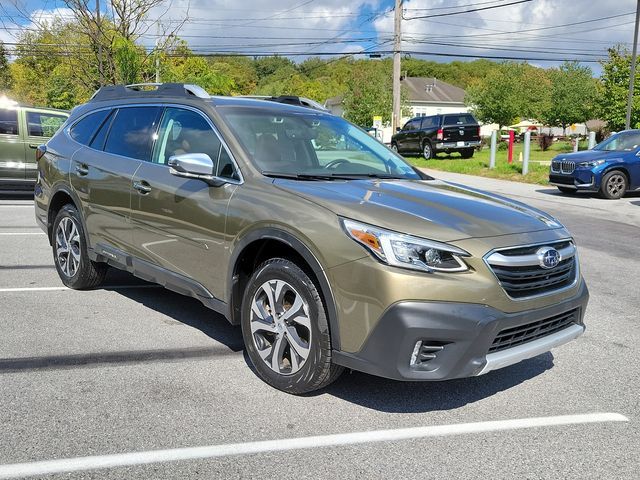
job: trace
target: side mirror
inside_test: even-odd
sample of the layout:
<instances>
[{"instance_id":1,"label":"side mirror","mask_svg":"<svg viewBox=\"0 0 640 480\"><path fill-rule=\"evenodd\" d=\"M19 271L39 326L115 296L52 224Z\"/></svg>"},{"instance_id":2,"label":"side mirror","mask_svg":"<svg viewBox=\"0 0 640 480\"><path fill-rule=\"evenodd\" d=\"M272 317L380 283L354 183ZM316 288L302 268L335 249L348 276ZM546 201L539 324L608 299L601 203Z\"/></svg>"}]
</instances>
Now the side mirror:
<instances>
[{"instance_id":1,"label":"side mirror","mask_svg":"<svg viewBox=\"0 0 640 480\"><path fill-rule=\"evenodd\" d=\"M170 157L167 164L170 168L170 174L181 177L201 180L212 186L221 186L227 182L223 179L213 175L214 167L214 163L207 153L188 153Z\"/></svg>"},{"instance_id":2,"label":"side mirror","mask_svg":"<svg viewBox=\"0 0 640 480\"><path fill-rule=\"evenodd\" d=\"M396 127L396 132L400 132L401 131L401 127Z\"/></svg>"}]
</instances>

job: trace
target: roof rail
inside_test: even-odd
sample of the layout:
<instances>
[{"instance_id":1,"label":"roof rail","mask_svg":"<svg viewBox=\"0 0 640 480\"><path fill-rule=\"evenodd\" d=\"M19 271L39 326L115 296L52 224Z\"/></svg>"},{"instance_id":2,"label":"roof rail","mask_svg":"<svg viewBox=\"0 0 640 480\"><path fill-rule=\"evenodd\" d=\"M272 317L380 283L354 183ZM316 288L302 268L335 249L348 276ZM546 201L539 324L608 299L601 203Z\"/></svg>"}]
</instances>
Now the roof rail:
<instances>
[{"instance_id":1,"label":"roof rail","mask_svg":"<svg viewBox=\"0 0 640 480\"><path fill-rule=\"evenodd\" d=\"M325 112L329 111L328 109L319 103L314 100L308 98L290 95L271 96L251 95L243 95L243 97L263 100L292 105L301 106Z\"/></svg>"},{"instance_id":2,"label":"roof rail","mask_svg":"<svg viewBox=\"0 0 640 480\"><path fill-rule=\"evenodd\" d=\"M191 84L171 83L138 83L140 84L120 85L111 85L102 87L93 94L90 101L101 101L140 97L195 97L205 99L211 98L209 94L200 86Z\"/></svg>"}]
</instances>

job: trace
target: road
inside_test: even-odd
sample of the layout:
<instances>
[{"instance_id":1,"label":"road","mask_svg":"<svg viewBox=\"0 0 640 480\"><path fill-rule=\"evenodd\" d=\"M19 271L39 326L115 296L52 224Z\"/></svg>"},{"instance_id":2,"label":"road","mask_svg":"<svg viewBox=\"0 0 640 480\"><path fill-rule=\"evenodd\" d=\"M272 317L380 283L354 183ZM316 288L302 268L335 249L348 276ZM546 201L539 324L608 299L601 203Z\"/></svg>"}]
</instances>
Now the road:
<instances>
[{"instance_id":1,"label":"road","mask_svg":"<svg viewBox=\"0 0 640 480\"><path fill-rule=\"evenodd\" d=\"M105 288L85 293L64 289L54 269L47 239L35 225L31 200L2 196L0 215L0 479L18 475L11 465L20 463L52 470L32 462L58 459L59 475L34 474L38 478L92 479L333 478L638 478L640 443L639 289L640 194L613 202L586 196L561 197L552 188L439 173L438 177L495 191L549 211L572 231L579 247L582 270L592 294L586 317L587 332L576 341L548 353L482 377L438 383L400 383L349 371L325 391L296 398L268 387L253 373L243 352L241 332L193 300L143 282L121 272L111 271ZM564 424L563 415L615 414L593 423ZM112 455L108 468L98 469L95 457L79 463L73 458ZM393 439L400 429L433 426L440 428L409 432L409 438ZM530 418L551 417L535 427ZM204 452L178 449L215 446ZM151 451L167 449L158 459ZM517 420L507 424L482 422ZM363 432L360 436L332 436Z\"/></svg>"}]
</instances>

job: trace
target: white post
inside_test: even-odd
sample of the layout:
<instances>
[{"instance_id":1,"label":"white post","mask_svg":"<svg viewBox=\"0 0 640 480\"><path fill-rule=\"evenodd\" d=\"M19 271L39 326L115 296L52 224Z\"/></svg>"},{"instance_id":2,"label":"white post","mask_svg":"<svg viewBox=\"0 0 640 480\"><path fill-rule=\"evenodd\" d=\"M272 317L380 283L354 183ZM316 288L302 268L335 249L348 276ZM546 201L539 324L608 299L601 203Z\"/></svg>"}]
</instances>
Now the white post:
<instances>
[{"instance_id":1,"label":"white post","mask_svg":"<svg viewBox=\"0 0 640 480\"><path fill-rule=\"evenodd\" d=\"M497 147L497 131L493 130L491 134L490 158L490 163L489 168L491 169L495 168L496 153Z\"/></svg>"},{"instance_id":2,"label":"white post","mask_svg":"<svg viewBox=\"0 0 640 480\"><path fill-rule=\"evenodd\" d=\"M589 136L588 149L592 149L595 147L596 143L596 132L592 131L590 133L589 131Z\"/></svg>"},{"instance_id":3,"label":"white post","mask_svg":"<svg viewBox=\"0 0 640 480\"><path fill-rule=\"evenodd\" d=\"M530 150L531 132L526 130L524 137L524 151L522 171L522 175L527 175L528 171L529 164Z\"/></svg>"},{"instance_id":4,"label":"white post","mask_svg":"<svg viewBox=\"0 0 640 480\"><path fill-rule=\"evenodd\" d=\"M577 136L575 137L574 138L575 142L573 146L573 152L578 152L579 142L579 137Z\"/></svg>"}]
</instances>

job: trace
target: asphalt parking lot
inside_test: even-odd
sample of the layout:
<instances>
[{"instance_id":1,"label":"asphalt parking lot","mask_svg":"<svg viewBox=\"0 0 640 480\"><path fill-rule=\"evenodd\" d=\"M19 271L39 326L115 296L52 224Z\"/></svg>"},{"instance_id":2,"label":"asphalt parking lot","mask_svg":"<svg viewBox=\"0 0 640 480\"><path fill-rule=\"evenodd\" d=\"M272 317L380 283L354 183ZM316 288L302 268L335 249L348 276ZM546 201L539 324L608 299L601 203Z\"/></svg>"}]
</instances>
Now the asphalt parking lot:
<instances>
[{"instance_id":1,"label":"asphalt parking lot","mask_svg":"<svg viewBox=\"0 0 640 480\"><path fill-rule=\"evenodd\" d=\"M196 301L143 282L121 272L111 270L105 288L87 292L68 291L59 281L46 237L35 224L31 200L21 197L0 196L0 478L16 478L30 471L38 478L145 478L345 478L638 478L640 443L639 287L640 193L613 202L587 196L562 197L552 188L437 173L437 176L506 194L552 213L572 231L579 247L582 270L592 294L586 317L587 332L576 341L548 353L482 377L438 383L400 383L349 371L325 391L300 397L284 394L266 385L253 373L244 354L240 331ZM59 459L55 464L32 463ZM424 426L423 430L399 430Z\"/></svg>"}]
</instances>

